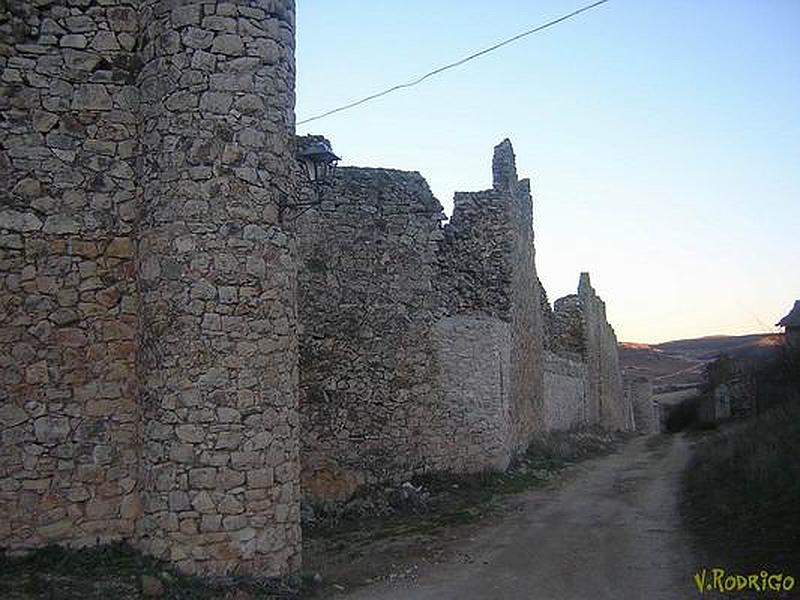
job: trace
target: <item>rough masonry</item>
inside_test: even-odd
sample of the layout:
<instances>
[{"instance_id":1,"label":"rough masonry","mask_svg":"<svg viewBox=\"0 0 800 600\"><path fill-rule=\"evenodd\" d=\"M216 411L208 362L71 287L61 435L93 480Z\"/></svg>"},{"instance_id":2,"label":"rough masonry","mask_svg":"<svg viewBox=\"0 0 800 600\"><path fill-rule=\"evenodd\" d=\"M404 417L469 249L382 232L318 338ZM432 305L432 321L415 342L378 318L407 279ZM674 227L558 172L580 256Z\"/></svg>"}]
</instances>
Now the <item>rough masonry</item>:
<instances>
[{"instance_id":1,"label":"rough masonry","mask_svg":"<svg viewBox=\"0 0 800 600\"><path fill-rule=\"evenodd\" d=\"M621 429L633 427L632 408L623 393L615 336L605 317L605 307L583 274L578 294L558 301L553 312L536 274L530 187L528 180L518 180L512 146L507 139L494 149L492 190L455 194L453 216L445 224L442 208L419 173L349 167L338 169L334 181L320 188L305 187L292 221L298 245L298 303L300 364L302 481L305 495L312 500L346 500L363 484L403 480L419 472L503 470L537 431L592 424ZM300 145L319 138L299 138Z\"/></svg>"},{"instance_id":2,"label":"rough masonry","mask_svg":"<svg viewBox=\"0 0 800 600\"><path fill-rule=\"evenodd\" d=\"M653 401L653 387L652 380L646 377L627 374L622 376L625 394L633 411L634 424L636 431L647 434L661 432L661 427L656 407Z\"/></svg>"},{"instance_id":3,"label":"rough masonry","mask_svg":"<svg viewBox=\"0 0 800 600\"><path fill-rule=\"evenodd\" d=\"M607 320L604 303L592 287L588 273L581 273L577 294L569 295L555 300L552 312L545 305L545 319L551 334L548 339L548 368L545 374L545 401L552 415L559 415L556 421L560 427L569 427L582 423L622 430L635 428L631 396L626 400L618 355L616 335ZM582 400L576 403L575 398L582 395Z\"/></svg>"},{"instance_id":4,"label":"rough masonry","mask_svg":"<svg viewBox=\"0 0 800 600\"><path fill-rule=\"evenodd\" d=\"M189 573L282 575L300 568L300 485L309 499L348 499L363 484L399 480L422 472L503 470L537 431L591 423L621 429L632 426L631 396L623 394L614 336L601 301L583 276L576 296L558 300L552 310L536 274L530 182L518 179L512 146L507 139L494 149L492 189L456 195L454 213L447 223L440 205L419 173L360 168L342 168L332 183L316 189L299 185L294 128L294 3L290 0L5 0L0 24L0 340L0 546L16 552L53 543L79 546L121 538Z\"/></svg>"},{"instance_id":5,"label":"rough masonry","mask_svg":"<svg viewBox=\"0 0 800 600\"><path fill-rule=\"evenodd\" d=\"M4 185L0 191L0 369L0 512L0 545L17 549L57 542L80 545L122 537L188 572L282 574L299 567L299 474L295 313L295 268L289 239L278 222L279 207L293 194L294 8L292 1L101 1L25 2L10 0L1 18L0 169Z\"/></svg>"}]
</instances>

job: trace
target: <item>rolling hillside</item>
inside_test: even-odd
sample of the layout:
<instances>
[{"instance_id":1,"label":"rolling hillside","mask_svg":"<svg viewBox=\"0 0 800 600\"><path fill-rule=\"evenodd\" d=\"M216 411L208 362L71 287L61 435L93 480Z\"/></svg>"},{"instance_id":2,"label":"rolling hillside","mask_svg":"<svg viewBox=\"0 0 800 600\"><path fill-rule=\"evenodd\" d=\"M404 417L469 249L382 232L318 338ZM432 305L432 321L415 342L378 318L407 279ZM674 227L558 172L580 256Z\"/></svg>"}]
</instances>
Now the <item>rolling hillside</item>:
<instances>
[{"instance_id":1,"label":"rolling hillside","mask_svg":"<svg viewBox=\"0 0 800 600\"><path fill-rule=\"evenodd\" d=\"M765 358L776 352L782 336L774 334L754 334L741 336L712 336L693 339L676 340L652 345L648 344L621 342L619 346L620 362L624 371L644 375L653 379L654 388L658 392L666 392L693 388L701 385L704 380L704 372L707 364L724 354L741 359Z\"/></svg>"}]
</instances>

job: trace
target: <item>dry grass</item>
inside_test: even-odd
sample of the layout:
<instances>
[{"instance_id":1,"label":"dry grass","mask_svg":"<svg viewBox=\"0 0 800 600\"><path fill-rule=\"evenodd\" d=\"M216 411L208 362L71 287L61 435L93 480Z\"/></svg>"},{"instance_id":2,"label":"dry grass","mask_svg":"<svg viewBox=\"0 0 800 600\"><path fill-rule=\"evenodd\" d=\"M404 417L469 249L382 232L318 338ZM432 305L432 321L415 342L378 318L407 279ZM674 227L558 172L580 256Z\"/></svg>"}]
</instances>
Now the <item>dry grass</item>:
<instances>
[{"instance_id":1,"label":"dry grass","mask_svg":"<svg viewBox=\"0 0 800 600\"><path fill-rule=\"evenodd\" d=\"M800 404L786 403L766 412L758 418L726 427L717 432L707 435L697 444L695 454L685 476L685 493L684 512L701 546L713 557L719 556L747 567L762 565L790 567L800 564L800 436Z\"/></svg>"},{"instance_id":2,"label":"dry grass","mask_svg":"<svg viewBox=\"0 0 800 600\"><path fill-rule=\"evenodd\" d=\"M271 578L233 577L212 579L186 576L177 573L166 564L141 554L123 542L119 542L80 549L67 549L56 546L46 547L24 556L6 556L0 552L0 597L4 600L30 600L37 599L60 600L131 600L143 598L140 581L143 575L154 577L161 582L164 592L163 598L174 600L282 600L297 598L303 583L299 578L284 582Z\"/></svg>"}]
</instances>

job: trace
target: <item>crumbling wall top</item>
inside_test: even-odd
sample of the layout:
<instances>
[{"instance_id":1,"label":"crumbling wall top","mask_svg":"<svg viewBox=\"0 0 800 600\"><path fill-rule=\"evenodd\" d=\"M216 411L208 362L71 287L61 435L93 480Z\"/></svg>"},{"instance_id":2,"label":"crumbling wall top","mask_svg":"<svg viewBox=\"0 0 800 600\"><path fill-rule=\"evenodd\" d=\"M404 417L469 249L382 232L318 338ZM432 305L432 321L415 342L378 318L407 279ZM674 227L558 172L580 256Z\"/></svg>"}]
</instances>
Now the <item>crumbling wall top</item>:
<instances>
[{"instance_id":1,"label":"crumbling wall top","mask_svg":"<svg viewBox=\"0 0 800 600\"><path fill-rule=\"evenodd\" d=\"M591 284L589 272L581 272L579 281L578 292L580 296L587 295L595 295L595 292Z\"/></svg>"},{"instance_id":2,"label":"crumbling wall top","mask_svg":"<svg viewBox=\"0 0 800 600\"><path fill-rule=\"evenodd\" d=\"M494 149L492 168L493 174L493 189L500 191L513 191L518 181L513 146L507 137L499 144Z\"/></svg>"}]
</instances>

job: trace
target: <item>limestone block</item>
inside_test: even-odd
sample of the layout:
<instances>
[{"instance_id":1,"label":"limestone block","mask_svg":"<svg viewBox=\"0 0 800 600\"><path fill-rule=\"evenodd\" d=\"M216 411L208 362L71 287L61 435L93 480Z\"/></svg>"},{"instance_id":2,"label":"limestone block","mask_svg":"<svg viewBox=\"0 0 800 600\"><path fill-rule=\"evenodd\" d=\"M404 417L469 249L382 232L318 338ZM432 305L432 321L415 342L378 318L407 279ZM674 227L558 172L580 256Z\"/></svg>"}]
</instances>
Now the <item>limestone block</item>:
<instances>
[{"instance_id":1,"label":"limestone block","mask_svg":"<svg viewBox=\"0 0 800 600\"><path fill-rule=\"evenodd\" d=\"M216 36L212 45L211 52L224 54L232 56L240 56L244 51L244 45L240 36L235 34L224 33L226 34L219 34Z\"/></svg>"},{"instance_id":2,"label":"limestone block","mask_svg":"<svg viewBox=\"0 0 800 600\"><path fill-rule=\"evenodd\" d=\"M37 230L42 227L42 222L34 213L25 213L13 210L4 210L0 212L0 228L21 232L28 232Z\"/></svg>"},{"instance_id":3,"label":"limestone block","mask_svg":"<svg viewBox=\"0 0 800 600\"><path fill-rule=\"evenodd\" d=\"M84 84L77 87L71 105L71 109L82 110L109 110L113 107L113 102L104 85L96 84Z\"/></svg>"}]
</instances>

